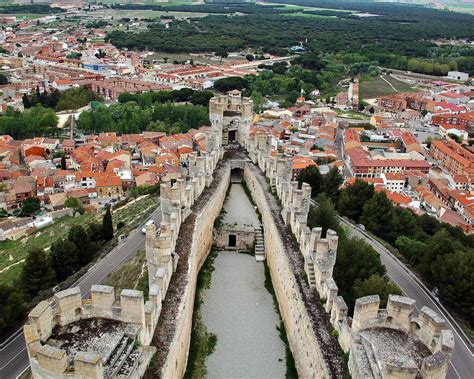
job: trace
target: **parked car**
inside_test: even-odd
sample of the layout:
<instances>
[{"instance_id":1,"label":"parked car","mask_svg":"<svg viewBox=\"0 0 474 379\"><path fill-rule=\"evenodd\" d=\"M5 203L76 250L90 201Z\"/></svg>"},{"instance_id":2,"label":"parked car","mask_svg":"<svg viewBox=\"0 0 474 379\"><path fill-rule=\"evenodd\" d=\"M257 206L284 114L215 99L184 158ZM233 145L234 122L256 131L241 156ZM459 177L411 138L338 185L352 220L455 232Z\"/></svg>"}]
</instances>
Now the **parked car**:
<instances>
[{"instance_id":1,"label":"parked car","mask_svg":"<svg viewBox=\"0 0 474 379\"><path fill-rule=\"evenodd\" d=\"M146 231L148 226L153 224L155 223L154 220L148 220L145 224L141 231L144 234L146 234Z\"/></svg>"},{"instance_id":2,"label":"parked car","mask_svg":"<svg viewBox=\"0 0 474 379\"><path fill-rule=\"evenodd\" d=\"M360 230L365 231L365 226L362 224L357 224L357 226Z\"/></svg>"}]
</instances>

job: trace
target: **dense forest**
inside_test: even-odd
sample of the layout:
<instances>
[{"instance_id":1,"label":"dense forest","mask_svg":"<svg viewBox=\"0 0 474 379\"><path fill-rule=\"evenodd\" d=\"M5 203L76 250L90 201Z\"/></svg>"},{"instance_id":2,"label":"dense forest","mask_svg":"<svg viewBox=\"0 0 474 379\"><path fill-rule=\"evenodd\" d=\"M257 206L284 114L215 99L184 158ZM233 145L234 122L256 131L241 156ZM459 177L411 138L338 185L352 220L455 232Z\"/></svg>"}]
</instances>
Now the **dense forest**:
<instances>
[{"instance_id":1,"label":"dense forest","mask_svg":"<svg viewBox=\"0 0 474 379\"><path fill-rule=\"evenodd\" d=\"M20 5L12 4L5 6L0 6L0 14L48 14L61 13L66 11L61 8L55 7L51 7L47 4L34 4Z\"/></svg>"},{"instance_id":2,"label":"dense forest","mask_svg":"<svg viewBox=\"0 0 474 379\"><path fill-rule=\"evenodd\" d=\"M290 47L302 43L306 49L313 52L344 55L349 54L357 54L359 61L376 61L382 66L401 70L411 69L418 72L433 74L445 74L449 68L474 73L474 49L470 47L445 47L436 45L433 41L442 38L457 39L462 38L470 40L474 38L474 16L465 14L441 11L423 7L381 3L353 3L337 2L329 4L302 0L301 4L308 6L322 6L335 9L351 9L355 11L376 13L377 17L358 17L346 12L335 17L293 17L290 9L283 13L270 6L242 5L240 15L228 11L233 8L225 7L227 15L212 14L203 18L187 20L173 20L168 28L159 22L151 23L146 31L135 33L120 31L111 31L106 38L118 47L141 50L152 50L172 53L183 52L209 52L236 51L247 48L279 55L289 55ZM266 9L264 14L251 10L258 7ZM191 6L194 12L199 11L198 6Z\"/></svg>"}]
</instances>

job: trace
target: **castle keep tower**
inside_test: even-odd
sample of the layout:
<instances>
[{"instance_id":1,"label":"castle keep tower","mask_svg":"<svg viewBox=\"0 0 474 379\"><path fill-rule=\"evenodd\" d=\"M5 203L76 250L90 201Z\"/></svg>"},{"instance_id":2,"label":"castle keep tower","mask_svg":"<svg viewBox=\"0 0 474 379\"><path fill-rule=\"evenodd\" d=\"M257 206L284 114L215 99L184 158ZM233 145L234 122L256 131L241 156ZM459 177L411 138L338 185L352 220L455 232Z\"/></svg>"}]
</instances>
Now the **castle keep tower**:
<instances>
[{"instance_id":1,"label":"castle keep tower","mask_svg":"<svg viewBox=\"0 0 474 379\"><path fill-rule=\"evenodd\" d=\"M209 115L211 123L212 130L220 133L219 141L219 145L226 145L230 142L236 141L243 145L243 141L248 137L250 131L250 127L252 123L253 109L253 101L248 98L243 98L240 91L235 90L230 92L226 95L214 97L210 101Z\"/></svg>"}]
</instances>

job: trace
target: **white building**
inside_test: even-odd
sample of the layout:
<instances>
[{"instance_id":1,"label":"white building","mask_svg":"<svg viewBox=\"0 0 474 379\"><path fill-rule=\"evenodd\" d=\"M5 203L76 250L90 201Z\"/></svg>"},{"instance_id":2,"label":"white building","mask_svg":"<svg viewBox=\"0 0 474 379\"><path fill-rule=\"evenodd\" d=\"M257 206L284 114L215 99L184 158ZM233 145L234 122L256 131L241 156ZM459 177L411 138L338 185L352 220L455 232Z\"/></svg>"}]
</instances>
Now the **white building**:
<instances>
[{"instance_id":1,"label":"white building","mask_svg":"<svg viewBox=\"0 0 474 379\"><path fill-rule=\"evenodd\" d=\"M467 73L456 71L449 71L447 77L447 78L456 80L467 81L469 78L469 74Z\"/></svg>"}]
</instances>

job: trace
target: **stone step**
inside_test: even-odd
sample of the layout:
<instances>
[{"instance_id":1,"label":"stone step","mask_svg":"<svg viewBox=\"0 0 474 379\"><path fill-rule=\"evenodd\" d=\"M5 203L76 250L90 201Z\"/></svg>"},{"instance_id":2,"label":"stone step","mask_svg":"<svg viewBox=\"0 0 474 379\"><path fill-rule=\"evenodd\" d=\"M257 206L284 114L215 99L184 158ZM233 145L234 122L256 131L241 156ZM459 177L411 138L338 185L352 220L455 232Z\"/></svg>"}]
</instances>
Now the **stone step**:
<instances>
[{"instance_id":1,"label":"stone step","mask_svg":"<svg viewBox=\"0 0 474 379\"><path fill-rule=\"evenodd\" d=\"M382 375L381 375L379 367L376 360L372 344L369 342L363 337L361 339L361 344L365 353L365 357L366 357L369 363L374 378L378 379L382 379Z\"/></svg>"},{"instance_id":2,"label":"stone step","mask_svg":"<svg viewBox=\"0 0 474 379\"><path fill-rule=\"evenodd\" d=\"M110 366L107 374L106 375L107 378L111 378L115 377L118 372L122 367L124 363L127 359L134 347L135 341L136 340L128 340L127 338L127 343L125 347L113 365Z\"/></svg>"},{"instance_id":3,"label":"stone step","mask_svg":"<svg viewBox=\"0 0 474 379\"><path fill-rule=\"evenodd\" d=\"M266 258L264 254L256 254L255 257L257 262L260 262L265 260Z\"/></svg>"},{"instance_id":4,"label":"stone step","mask_svg":"<svg viewBox=\"0 0 474 379\"><path fill-rule=\"evenodd\" d=\"M110 367L114 365L117 361L125 348L126 348L127 344L128 337L123 334L122 332L122 337L111 352L110 351L110 355L106 357L106 361L107 363Z\"/></svg>"}]
</instances>

